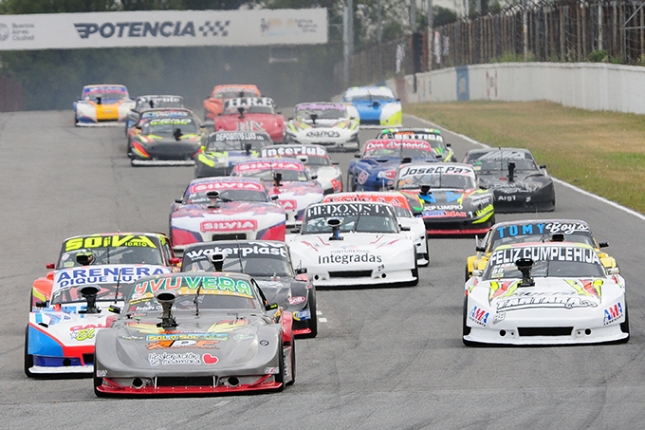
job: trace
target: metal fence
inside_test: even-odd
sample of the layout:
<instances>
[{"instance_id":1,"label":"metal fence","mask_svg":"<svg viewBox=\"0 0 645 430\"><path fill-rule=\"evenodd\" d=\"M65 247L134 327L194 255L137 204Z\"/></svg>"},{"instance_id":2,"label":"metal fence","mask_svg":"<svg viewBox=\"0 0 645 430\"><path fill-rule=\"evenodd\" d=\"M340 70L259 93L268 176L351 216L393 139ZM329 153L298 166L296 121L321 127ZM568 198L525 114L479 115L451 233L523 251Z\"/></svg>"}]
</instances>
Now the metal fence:
<instances>
[{"instance_id":1,"label":"metal fence","mask_svg":"<svg viewBox=\"0 0 645 430\"><path fill-rule=\"evenodd\" d=\"M350 83L376 82L397 74L420 72L446 67L497 62L525 61L566 62L604 61L619 64L645 65L645 0L634 1L626 0L579 0L529 1L525 5L513 5L496 14L474 17L464 17L453 23L423 32L423 49L414 49L413 36L394 42L373 47L354 55L350 69Z\"/></svg>"}]
</instances>

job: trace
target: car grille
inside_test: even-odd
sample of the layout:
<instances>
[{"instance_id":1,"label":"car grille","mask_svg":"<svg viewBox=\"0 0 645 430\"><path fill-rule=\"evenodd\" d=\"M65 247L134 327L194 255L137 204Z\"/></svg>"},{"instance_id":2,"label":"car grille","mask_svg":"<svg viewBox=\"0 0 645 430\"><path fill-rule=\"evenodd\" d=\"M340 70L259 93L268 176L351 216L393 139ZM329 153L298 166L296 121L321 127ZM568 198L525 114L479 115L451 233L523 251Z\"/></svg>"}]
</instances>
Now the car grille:
<instances>
[{"instance_id":1,"label":"car grille","mask_svg":"<svg viewBox=\"0 0 645 430\"><path fill-rule=\"evenodd\" d=\"M570 336L574 327L518 327L518 332L520 336L528 337L533 336Z\"/></svg>"},{"instance_id":2,"label":"car grille","mask_svg":"<svg viewBox=\"0 0 645 430\"><path fill-rule=\"evenodd\" d=\"M210 387L215 386L215 382L216 378L209 376L194 376L192 377L157 377L156 384L159 387L187 387L208 386Z\"/></svg>"},{"instance_id":3,"label":"car grille","mask_svg":"<svg viewBox=\"0 0 645 430\"><path fill-rule=\"evenodd\" d=\"M363 125L376 125L376 126L380 125L380 119L372 120L365 120L361 119L360 124Z\"/></svg>"},{"instance_id":4,"label":"car grille","mask_svg":"<svg viewBox=\"0 0 645 430\"><path fill-rule=\"evenodd\" d=\"M245 240L246 238L246 234L244 233L231 233L227 234L215 234L211 237L213 241L226 240Z\"/></svg>"},{"instance_id":5,"label":"car grille","mask_svg":"<svg viewBox=\"0 0 645 430\"><path fill-rule=\"evenodd\" d=\"M352 278L371 277L372 271L370 270L365 270L361 271L341 271L329 272L330 278Z\"/></svg>"}]
</instances>

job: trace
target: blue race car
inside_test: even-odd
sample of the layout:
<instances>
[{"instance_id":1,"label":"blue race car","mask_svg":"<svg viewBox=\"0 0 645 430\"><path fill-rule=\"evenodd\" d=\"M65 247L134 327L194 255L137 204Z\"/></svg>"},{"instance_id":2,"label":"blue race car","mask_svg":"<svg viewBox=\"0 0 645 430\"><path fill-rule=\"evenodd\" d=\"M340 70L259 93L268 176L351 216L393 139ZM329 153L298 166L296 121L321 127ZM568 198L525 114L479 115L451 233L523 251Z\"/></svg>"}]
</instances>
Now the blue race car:
<instances>
[{"instance_id":1,"label":"blue race car","mask_svg":"<svg viewBox=\"0 0 645 430\"><path fill-rule=\"evenodd\" d=\"M396 127L402 126L402 110L400 100L396 98L391 89L383 86L375 86L371 87L354 87L347 89L344 96L344 100L348 105L347 111L350 117L358 119L361 127L365 128Z\"/></svg>"},{"instance_id":2,"label":"blue race car","mask_svg":"<svg viewBox=\"0 0 645 430\"><path fill-rule=\"evenodd\" d=\"M389 189L394 183L397 168L403 163L416 162L436 162L441 161L442 156L429 142L418 140L396 139L383 139L379 140L370 140L366 142L360 159L351 161L348 171L347 186L352 191L379 191Z\"/></svg>"}]
</instances>

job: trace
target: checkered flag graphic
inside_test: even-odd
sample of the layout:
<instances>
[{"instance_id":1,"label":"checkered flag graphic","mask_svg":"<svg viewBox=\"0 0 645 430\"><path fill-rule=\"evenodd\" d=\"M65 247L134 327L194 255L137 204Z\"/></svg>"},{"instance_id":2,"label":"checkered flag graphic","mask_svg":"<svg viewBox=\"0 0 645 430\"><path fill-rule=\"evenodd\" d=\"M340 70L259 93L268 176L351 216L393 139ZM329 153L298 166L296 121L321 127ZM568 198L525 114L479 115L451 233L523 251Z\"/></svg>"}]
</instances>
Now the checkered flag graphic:
<instances>
[{"instance_id":1,"label":"checkered flag graphic","mask_svg":"<svg viewBox=\"0 0 645 430\"><path fill-rule=\"evenodd\" d=\"M210 36L208 35L214 36L218 36L227 37L228 35L227 27L228 27L231 21L215 21L211 23L211 21L206 21L203 26L198 27L200 32L201 32L203 37Z\"/></svg>"}]
</instances>

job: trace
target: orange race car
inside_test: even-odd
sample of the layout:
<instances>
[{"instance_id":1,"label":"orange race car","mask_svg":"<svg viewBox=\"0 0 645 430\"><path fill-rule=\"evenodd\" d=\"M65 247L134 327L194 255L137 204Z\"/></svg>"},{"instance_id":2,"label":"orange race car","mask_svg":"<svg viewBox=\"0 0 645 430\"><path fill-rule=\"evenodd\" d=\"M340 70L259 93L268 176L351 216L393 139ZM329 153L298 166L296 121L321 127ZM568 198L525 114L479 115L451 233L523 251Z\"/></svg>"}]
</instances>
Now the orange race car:
<instances>
[{"instance_id":1,"label":"orange race car","mask_svg":"<svg viewBox=\"0 0 645 430\"><path fill-rule=\"evenodd\" d=\"M219 85L215 86L211 96L205 100L203 104L204 108L204 116L205 120L213 120L223 112L224 102L229 99L233 98L248 97L261 97L261 94L256 85L244 85L232 84L230 85Z\"/></svg>"}]
</instances>

